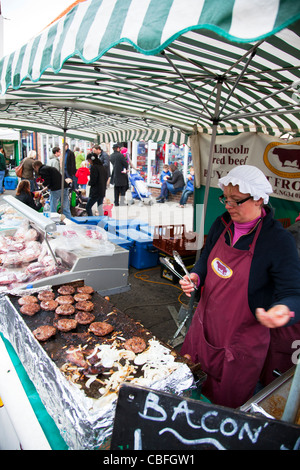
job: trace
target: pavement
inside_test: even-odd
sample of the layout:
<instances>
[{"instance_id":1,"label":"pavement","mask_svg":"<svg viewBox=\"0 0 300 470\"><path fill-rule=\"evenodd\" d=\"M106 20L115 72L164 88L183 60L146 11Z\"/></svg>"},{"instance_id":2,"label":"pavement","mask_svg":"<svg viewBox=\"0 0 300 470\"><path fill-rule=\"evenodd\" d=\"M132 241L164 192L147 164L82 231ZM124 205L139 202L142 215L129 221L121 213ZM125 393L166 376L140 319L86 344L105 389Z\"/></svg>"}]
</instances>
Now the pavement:
<instances>
[{"instance_id":1,"label":"pavement","mask_svg":"<svg viewBox=\"0 0 300 470\"><path fill-rule=\"evenodd\" d=\"M120 310L140 322L160 340L170 344L179 351L185 333L185 327L178 331L181 321L178 317L179 313L183 314L187 311L189 299L183 294L177 282L175 283L162 277L161 265L143 270L138 270L130 266L128 282L130 286L129 290L122 293L111 295L110 302ZM143 204L136 199L131 205L131 192L127 191L126 198L128 205L112 208L112 218L123 220L137 219L147 223L151 226L173 224L184 224L187 231L193 231L193 208L191 204L183 208L178 207L178 203L172 202L167 202L160 204L153 198L151 206L146 199ZM107 189L106 196L113 204L113 186ZM6 190L5 195L15 195L15 190ZM0 204L4 196L0 194Z\"/></svg>"}]
</instances>

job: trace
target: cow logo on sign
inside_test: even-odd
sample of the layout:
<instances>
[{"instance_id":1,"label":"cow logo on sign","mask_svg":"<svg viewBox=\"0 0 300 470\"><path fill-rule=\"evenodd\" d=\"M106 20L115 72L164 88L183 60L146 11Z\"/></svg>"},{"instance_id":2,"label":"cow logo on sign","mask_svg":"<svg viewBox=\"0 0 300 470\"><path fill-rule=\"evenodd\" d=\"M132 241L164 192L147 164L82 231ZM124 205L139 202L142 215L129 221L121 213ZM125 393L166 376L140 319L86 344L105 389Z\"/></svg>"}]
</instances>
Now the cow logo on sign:
<instances>
[{"instance_id":1,"label":"cow logo on sign","mask_svg":"<svg viewBox=\"0 0 300 470\"><path fill-rule=\"evenodd\" d=\"M264 162L271 171L278 176L285 178L295 179L300 177L300 141L289 143L272 142L267 146L264 152Z\"/></svg>"},{"instance_id":2,"label":"cow logo on sign","mask_svg":"<svg viewBox=\"0 0 300 470\"><path fill-rule=\"evenodd\" d=\"M220 277L226 279L231 277L233 273L231 269L224 263L218 258L214 258L211 263L211 266L214 272Z\"/></svg>"}]
</instances>

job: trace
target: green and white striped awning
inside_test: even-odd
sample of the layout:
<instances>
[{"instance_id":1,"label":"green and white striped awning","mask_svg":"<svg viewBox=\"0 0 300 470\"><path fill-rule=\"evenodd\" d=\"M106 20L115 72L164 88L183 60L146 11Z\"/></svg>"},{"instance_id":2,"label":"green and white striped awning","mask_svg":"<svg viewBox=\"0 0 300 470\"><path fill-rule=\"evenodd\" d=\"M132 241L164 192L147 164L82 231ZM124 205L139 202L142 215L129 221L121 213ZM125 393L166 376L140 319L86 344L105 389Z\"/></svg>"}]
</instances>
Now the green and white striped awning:
<instances>
[{"instance_id":1,"label":"green and white striped awning","mask_svg":"<svg viewBox=\"0 0 300 470\"><path fill-rule=\"evenodd\" d=\"M300 2L293 0L86 0L78 4L19 50L0 61L0 124L6 122L10 127L27 125L64 130L73 135L87 133L101 141L149 140L182 143L187 143L190 135L195 132L211 133L213 126L221 133L252 131L274 134L299 133L300 125L299 108L300 70L299 46Z\"/></svg>"}]
</instances>

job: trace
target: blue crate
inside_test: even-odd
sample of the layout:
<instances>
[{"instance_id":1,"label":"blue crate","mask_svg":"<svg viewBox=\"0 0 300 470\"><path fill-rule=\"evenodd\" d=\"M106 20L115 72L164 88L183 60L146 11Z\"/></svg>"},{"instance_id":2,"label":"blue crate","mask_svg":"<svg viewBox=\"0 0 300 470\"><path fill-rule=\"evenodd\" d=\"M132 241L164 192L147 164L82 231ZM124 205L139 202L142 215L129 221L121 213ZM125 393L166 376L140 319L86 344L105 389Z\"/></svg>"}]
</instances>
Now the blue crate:
<instances>
[{"instance_id":1,"label":"blue crate","mask_svg":"<svg viewBox=\"0 0 300 470\"><path fill-rule=\"evenodd\" d=\"M134 243L130 248L129 262L131 266L137 269L144 269L154 267L158 264L159 254L158 249L153 246L153 241L152 237L140 231L133 229L121 229L119 232L119 236L130 240Z\"/></svg>"},{"instance_id":2,"label":"blue crate","mask_svg":"<svg viewBox=\"0 0 300 470\"><path fill-rule=\"evenodd\" d=\"M131 229L140 230L144 227L147 227L148 225L148 223L140 220L138 219L132 219L127 221L128 223L128 228Z\"/></svg>"},{"instance_id":3,"label":"blue crate","mask_svg":"<svg viewBox=\"0 0 300 470\"><path fill-rule=\"evenodd\" d=\"M12 177L8 176L4 178L4 188L7 190L15 190L17 188L18 182L18 177Z\"/></svg>"},{"instance_id":4,"label":"blue crate","mask_svg":"<svg viewBox=\"0 0 300 470\"><path fill-rule=\"evenodd\" d=\"M76 223L78 224L87 225L98 225L102 227L104 226L101 224L105 224L108 219L109 221L109 217L105 216L81 216L79 217L71 217L71 220Z\"/></svg>"},{"instance_id":5,"label":"blue crate","mask_svg":"<svg viewBox=\"0 0 300 470\"><path fill-rule=\"evenodd\" d=\"M109 219L106 225L105 229L109 232L118 235L119 231L123 229L127 229L128 227L128 220L110 219Z\"/></svg>"},{"instance_id":6,"label":"blue crate","mask_svg":"<svg viewBox=\"0 0 300 470\"><path fill-rule=\"evenodd\" d=\"M120 237L113 233L107 232L108 241L113 243L129 251L128 264L128 268L130 264L130 251L132 247L134 242L133 241L126 238Z\"/></svg>"},{"instance_id":7,"label":"blue crate","mask_svg":"<svg viewBox=\"0 0 300 470\"><path fill-rule=\"evenodd\" d=\"M147 224L148 225L142 226L141 225L139 230L143 233L147 234L148 235L153 239L154 231L154 226L151 226Z\"/></svg>"}]
</instances>

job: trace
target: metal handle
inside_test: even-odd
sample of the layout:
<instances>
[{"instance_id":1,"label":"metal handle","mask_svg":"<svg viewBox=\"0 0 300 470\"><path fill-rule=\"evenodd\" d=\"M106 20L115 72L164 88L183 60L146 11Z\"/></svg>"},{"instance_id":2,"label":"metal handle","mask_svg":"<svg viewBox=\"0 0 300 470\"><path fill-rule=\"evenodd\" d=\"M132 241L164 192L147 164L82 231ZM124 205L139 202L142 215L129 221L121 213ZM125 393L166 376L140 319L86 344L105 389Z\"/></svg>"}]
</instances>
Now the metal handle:
<instances>
[{"instance_id":1,"label":"metal handle","mask_svg":"<svg viewBox=\"0 0 300 470\"><path fill-rule=\"evenodd\" d=\"M173 256L176 262L181 266L185 273L187 275L190 282L194 287L195 291L197 288L197 287L192 280L190 276L190 274L187 269L181 257L178 252L174 250L173 252Z\"/></svg>"}]
</instances>

